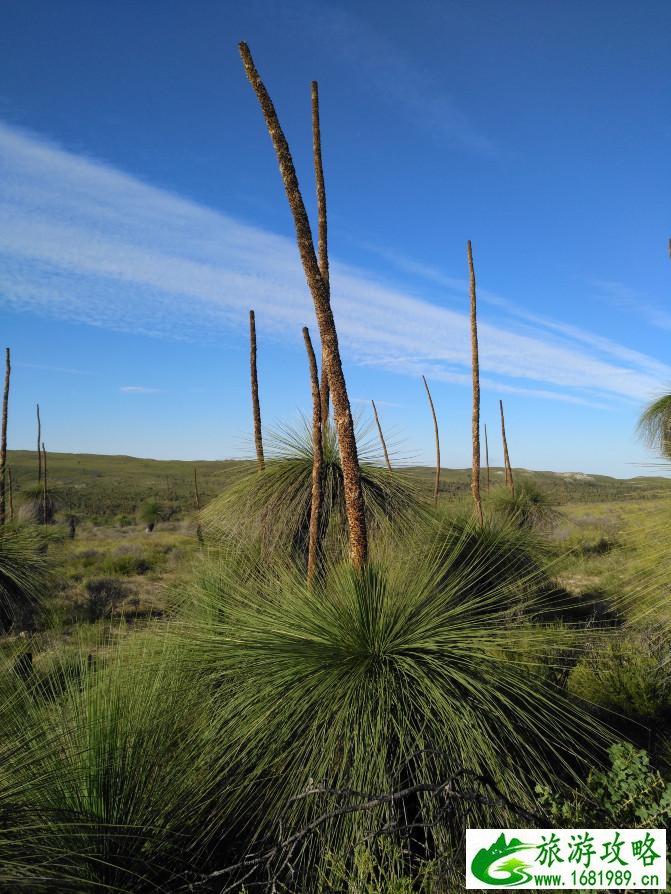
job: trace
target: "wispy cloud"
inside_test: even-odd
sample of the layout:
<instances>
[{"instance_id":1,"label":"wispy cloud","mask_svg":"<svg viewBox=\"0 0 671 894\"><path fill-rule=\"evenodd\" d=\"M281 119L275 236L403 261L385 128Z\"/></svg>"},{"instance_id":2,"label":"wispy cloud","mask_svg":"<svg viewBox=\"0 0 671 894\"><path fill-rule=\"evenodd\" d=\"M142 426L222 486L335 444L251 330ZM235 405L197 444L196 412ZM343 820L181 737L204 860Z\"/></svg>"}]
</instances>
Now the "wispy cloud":
<instances>
[{"instance_id":1,"label":"wispy cloud","mask_svg":"<svg viewBox=\"0 0 671 894\"><path fill-rule=\"evenodd\" d=\"M438 81L434 71L411 60L404 52L403 47L393 43L382 34L379 27L372 27L361 17L332 3L316 8L310 7L310 28L320 34L326 45L346 58L359 74L362 87L373 91L378 99L393 109L395 118L404 117L415 127L422 129L432 139L437 139L450 146L490 156L496 154L496 148L492 140L463 110L446 87Z\"/></svg>"},{"instance_id":2,"label":"wispy cloud","mask_svg":"<svg viewBox=\"0 0 671 894\"><path fill-rule=\"evenodd\" d=\"M665 331L671 331L671 315L665 306L655 302L648 297L633 289L617 281L599 280L592 280L592 284L601 300L617 308L632 311L645 320L648 324Z\"/></svg>"},{"instance_id":3,"label":"wispy cloud","mask_svg":"<svg viewBox=\"0 0 671 894\"><path fill-rule=\"evenodd\" d=\"M232 327L242 331L249 306L256 307L258 327L298 341L302 324L314 324L312 305L292 241L149 185L104 164L71 154L41 139L0 123L0 270L0 296L8 307L119 330L180 339L213 339ZM412 284L404 287L333 258L332 269L333 305L347 360L413 376L423 372L443 381L468 385L470 356L468 315L454 308L464 307L465 281L405 259ZM670 366L578 328L520 311L506 299L483 287L479 292L485 304L525 321L524 329L493 320L483 307L480 329L483 388L538 398L600 406L648 399L671 374ZM433 277L460 296L453 309L434 305L422 297L424 279Z\"/></svg>"},{"instance_id":4,"label":"wispy cloud","mask_svg":"<svg viewBox=\"0 0 671 894\"><path fill-rule=\"evenodd\" d=\"M138 385L126 385L120 387L120 392L127 394L153 394L160 393L160 389Z\"/></svg>"},{"instance_id":5,"label":"wispy cloud","mask_svg":"<svg viewBox=\"0 0 671 894\"><path fill-rule=\"evenodd\" d=\"M29 363L27 362L14 362L13 366L22 368L33 369L44 371L54 372L68 375L87 376L91 376L95 374L89 371L73 368L69 368L49 365Z\"/></svg>"}]
</instances>

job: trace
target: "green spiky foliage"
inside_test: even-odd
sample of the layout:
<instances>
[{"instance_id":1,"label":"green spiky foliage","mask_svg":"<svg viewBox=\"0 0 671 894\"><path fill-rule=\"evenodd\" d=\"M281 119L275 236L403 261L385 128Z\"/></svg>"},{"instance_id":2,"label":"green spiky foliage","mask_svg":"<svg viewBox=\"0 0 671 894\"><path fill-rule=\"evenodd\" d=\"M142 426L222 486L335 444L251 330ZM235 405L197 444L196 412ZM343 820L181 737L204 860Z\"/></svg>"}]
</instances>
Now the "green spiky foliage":
<instances>
[{"instance_id":1,"label":"green spiky foliage","mask_svg":"<svg viewBox=\"0 0 671 894\"><path fill-rule=\"evenodd\" d=\"M247 473L207 506L202 515L205 532L215 541L234 539L244 541L258 540L263 544L266 555L290 553L295 557L306 557L308 545L312 480L312 434L309 424L304 420L300 427L288 427L272 433L264 469ZM361 475L368 526L372 532L391 526L397 529L406 527L425 511L415 483L398 470L391 472L384 466L369 429L358 427L358 446L361 465ZM336 433L333 426L327 425L324 430L323 494L320 518L320 540L328 542L332 555L340 555L346 539L346 519L342 470Z\"/></svg>"},{"instance_id":2,"label":"green spiky foliage","mask_svg":"<svg viewBox=\"0 0 671 894\"><path fill-rule=\"evenodd\" d=\"M29 523L42 524L49 524L53 522L57 506L57 499L52 489L48 490L46 502L46 520L45 516L45 505L43 483L38 483L31 485L26 485L21 490L18 514L21 521Z\"/></svg>"},{"instance_id":3,"label":"green spiky foliage","mask_svg":"<svg viewBox=\"0 0 671 894\"><path fill-rule=\"evenodd\" d=\"M47 681L29 676L14 683L14 691L1 707L0 768L0 890L84 892L145 892L176 889L184 871L199 865L215 826L217 806L212 794L219 779L208 759L207 698L194 680L177 675L175 656L166 651L164 639L157 632L101 662L87 660L86 654Z\"/></svg>"},{"instance_id":4,"label":"green spiky foliage","mask_svg":"<svg viewBox=\"0 0 671 894\"><path fill-rule=\"evenodd\" d=\"M5 525L0 532L0 633L14 626L21 627L29 623L36 612L43 607L53 583L50 560L44 549L45 540L41 533L27 526Z\"/></svg>"},{"instance_id":5,"label":"green spiky foliage","mask_svg":"<svg viewBox=\"0 0 671 894\"><path fill-rule=\"evenodd\" d=\"M181 629L180 656L212 680L220 701L217 739L221 744L225 775L237 774L239 782L229 794L229 809L259 835L276 832L281 817L284 829L301 827L334 805L323 798L299 799L286 809L287 802L318 781L340 790L383 793L422 781L437 783L464 767L491 777L512 799L532 804L534 785L557 774L575 778L584 760L606 740L604 732L566 692L549 684L541 670L545 657L568 632L542 619L549 599L542 588L524 611L511 618L510 607L525 574L502 565L481 570L481 560L495 534L492 528L482 536L472 522L447 538L441 527L424 529L423 544L410 553L390 542L362 573L343 563L327 568L317 587L308 588L302 574L264 562L226 561L205 568L195 597L201 611ZM293 879L296 891L319 890L312 872L324 871L327 853L346 863L371 828L398 819L389 806L372 813L343 815L324 827L318 846L310 839L300 874ZM428 852L449 847L444 825L426 834ZM505 810L492 807L470 817L495 824L512 820ZM424 821L435 820L434 806L419 796L416 804ZM397 872L412 871L413 854L400 855ZM532 562L523 583L533 591Z\"/></svg>"},{"instance_id":6,"label":"green spiky foliage","mask_svg":"<svg viewBox=\"0 0 671 894\"><path fill-rule=\"evenodd\" d=\"M531 481L523 480L516 484L514 494L507 488L498 488L492 494L489 501L490 508L495 515L508 520L522 529L542 531L551 530L561 518L561 514L548 494Z\"/></svg>"},{"instance_id":7,"label":"green spiky foliage","mask_svg":"<svg viewBox=\"0 0 671 894\"><path fill-rule=\"evenodd\" d=\"M660 397L651 403L642 413L638 423L638 430L644 440L651 448L657 450L663 457L671 458L671 394Z\"/></svg>"}]
</instances>

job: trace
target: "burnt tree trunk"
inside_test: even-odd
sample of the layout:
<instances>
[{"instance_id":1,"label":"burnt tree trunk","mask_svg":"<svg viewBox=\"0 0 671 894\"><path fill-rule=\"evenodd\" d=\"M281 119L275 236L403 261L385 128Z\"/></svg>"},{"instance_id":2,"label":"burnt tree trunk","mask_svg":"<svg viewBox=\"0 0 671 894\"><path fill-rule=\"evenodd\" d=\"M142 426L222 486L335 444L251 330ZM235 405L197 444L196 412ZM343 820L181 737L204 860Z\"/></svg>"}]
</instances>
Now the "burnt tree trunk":
<instances>
[{"instance_id":1,"label":"burnt tree trunk","mask_svg":"<svg viewBox=\"0 0 671 894\"><path fill-rule=\"evenodd\" d=\"M378 431L387 467L391 473L392 469L386 443L381 426L374 400L371 399L371 402Z\"/></svg>"},{"instance_id":2,"label":"burnt tree trunk","mask_svg":"<svg viewBox=\"0 0 671 894\"><path fill-rule=\"evenodd\" d=\"M432 398L426 378L422 376L428 399L433 419L436 451L436 467L434 489L434 505L437 506L440 483L440 479L441 467L439 434L437 418Z\"/></svg>"},{"instance_id":3,"label":"burnt tree trunk","mask_svg":"<svg viewBox=\"0 0 671 894\"><path fill-rule=\"evenodd\" d=\"M364 503L354 426L339 349L338 338L330 301L329 289L321 274L314 246L310 225L298 182L290 151L271 99L258 73L247 45L240 42L239 49L247 76L256 94L274 147L295 227L297 244L307 282L313 299L323 350L324 365L326 369L333 407L342 467L345 504L348 524L351 559L355 568L361 569L367 561L368 545Z\"/></svg>"},{"instance_id":4,"label":"burnt tree trunk","mask_svg":"<svg viewBox=\"0 0 671 894\"><path fill-rule=\"evenodd\" d=\"M319 533L322 499L323 474L322 402L320 396L320 389L316 358L308 328L304 327L303 332L309 363L313 409L312 442L313 455L312 476L307 575L308 585L312 585L319 561Z\"/></svg>"},{"instance_id":5,"label":"burnt tree trunk","mask_svg":"<svg viewBox=\"0 0 671 894\"><path fill-rule=\"evenodd\" d=\"M255 445L258 467L261 472L265 467L262 436L260 404L259 400L257 366L257 350L255 320L254 310L249 310L250 338L250 360L251 388Z\"/></svg>"},{"instance_id":6,"label":"burnt tree trunk","mask_svg":"<svg viewBox=\"0 0 671 894\"><path fill-rule=\"evenodd\" d=\"M476 285L471 240L467 242L467 255L469 271L470 291L470 320L472 363L472 465L471 488L473 498L479 523L483 525L483 515L480 490L480 475L481 469L480 446L480 391L476 295Z\"/></svg>"}]
</instances>

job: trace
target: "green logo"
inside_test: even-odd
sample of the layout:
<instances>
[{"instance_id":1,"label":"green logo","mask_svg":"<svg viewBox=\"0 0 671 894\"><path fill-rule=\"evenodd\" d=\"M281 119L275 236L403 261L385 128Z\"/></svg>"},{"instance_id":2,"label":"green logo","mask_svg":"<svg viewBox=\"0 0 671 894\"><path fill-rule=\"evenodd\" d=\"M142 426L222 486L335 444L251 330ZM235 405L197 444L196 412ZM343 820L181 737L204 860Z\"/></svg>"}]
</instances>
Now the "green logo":
<instances>
[{"instance_id":1,"label":"green logo","mask_svg":"<svg viewBox=\"0 0 671 894\"><path fill-rule=\"evenodd\" d=\"M531 876L526 870L529 864L512 855L519 851L536 847L536 845L523 843L514 837L507 844L503 832L499 837L488 849L482 848L473 859L471 866L472 873L478 880L491 885L502 886L521 885L531 880ZM490 870L496 872L495 876L490 874Z\"/></svg>"}]
</instances>

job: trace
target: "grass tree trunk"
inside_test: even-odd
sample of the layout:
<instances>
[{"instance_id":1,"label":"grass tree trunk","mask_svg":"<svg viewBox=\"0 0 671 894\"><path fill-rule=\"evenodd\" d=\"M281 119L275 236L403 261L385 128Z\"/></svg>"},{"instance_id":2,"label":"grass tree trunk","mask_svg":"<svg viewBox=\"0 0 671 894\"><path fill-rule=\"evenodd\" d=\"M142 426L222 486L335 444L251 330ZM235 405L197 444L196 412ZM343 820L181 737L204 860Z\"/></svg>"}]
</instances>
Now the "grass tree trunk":
<instances>
[{"instance_id":1,"label":"grass tree trunk","mask_svg":"<svg viewBox=\"0 0 671 894\"><path fill-rule=\"evenodd\" d=\"M333 407L342 467L344 493L349 533L351 559L355 568L361 569L367 561L368 545L364 501L353 421L340 354L337 333L331 306L328 284L324 280L319 267L309 222L289 148L271 99L258 73L247 45L241 42L239 49L247 76L257 96L274 147L295 227L297 244L307 282L312 295L322 343L324 361Z\"/></svg>"},{"instance_id":2,"label":"grass tree trunk","mask_svg":"<svg viewBox=\"0 0 671 894\"><path fill-rule=\"evenodd\" d=\"M506 435L504 413L502 399L500 401L501 428L504 458L505 478L505 483L510 489L512 494L514 495L514 483L512 469L510 462Z\"/></svg>"},{"instance_id":3,"label":"grass tree trunk","mask_svg":"<svg viewBox=\"0 0 671 894\"><path fill-rule=\"evenodd\" d=\"M385 461L388 469L391 473L392 469L386 443L381 426L374 400L371 399L372 406L375 420L384 455Z\"/></svg>"},{"instance_id":4,"label":"grass tree trunk","mask_svg":"<svg viewBox=\"0 0 671 894\"><path fill-rule=\"evenodd\" d=\"M313 154L316 187L318 222L318 262L321 275L330 298L330 280L328 254L328 238L325 184L322 160L318 84L314 80L311 86ZM327 424L329 413L329 387L327 371L325 362L325 350L322 344L322 366L320 390L321 412L322 425Z\"/></svg>"},{"instance_id":5,"label":"grass tree trunk","mask_svg":"<svg viewBox=\"0 0 671 894\"><path fill-rule=\"evenodd\" d=\"M472 365L472 466L471 489L479 524L483 524L483 515L480 490L481 459L480 454L480 389L477 321L476 283L475 276L471 240L467 242L467 255L469 271L470 291L470 318Z\"/></svg>"},{"instance_id":6,"label":"grass tree trunk","mask_svg":"<svg viewBox=\"0 0 671 894\"><path fill-rule=\"evenodd\" d=\"M41 445L42 444L41 437L41 426L40 409L39 404L36 404L37 426L37 448L38 470L38 485L42 479L42 460Z\"/></svg>"},{"instance_id":7,"label":"grass tree trunk","mask_svg":"<svg viewBox=\"0 0 671 894\"><path fill-rule=\"evenodd\" d=\"M311 503L310 514L307 577L310 587L313 583L319 561L319 531L322 501L323 469L322 405L318 372L316 358L308 328L304 327L303 332L309 363L313 409L312 444L313 454Z\"/></svg>"},{"instance_id":8,"label":"grass tree trunk","mask_svg":"<svg viewBox=\"0 0 671 894\"><path fill-rule=\"evenodd\" d=\"M7 448L8 408L11 370L11 364L10 349L6 347L6 359L4 385L2 408L2 425L0 439L0 525L4 525L6 518L6 490Z\"/></svg>"},{"instance_id":9,"label":"grass tree trunk","mask_svg":"<svg viewBox=\"0 0 671 894\"><path fill-rule=\"evenodd\" d=\"M434 505L437 506L440 486L441 463L439 434L437 418L433 401L426 378L422 376L428 399L433 419L436 451L436 465L434 489Z\"/></svg>"},{"instance_id":10,"label":"grass tree trunk","mask_svg":"<svg viewBox=\"0 0 671 894\"><path fill-rule=\"evenodd\" d=\"M489 461L488 440L487 427L485 423L484 427L485 445L486 463L487 475L486 479L487 483L487 491L489 494L490 488L490 465Z\"/></svg>"},{"instance_id":11,"label":"grass tree trunk","mask_svg":"<svg viewBox=\"0 0 671 894\"><path fill-rule=\"evenodd\" d=\"M254 435L257 463L259 470L262 471L265 467L262 436L260 404L259 399L257 367L257 350L255 320L255 315L254 310L249 310L250 338L250 364Z\"/></svg>"}]
</instances>

